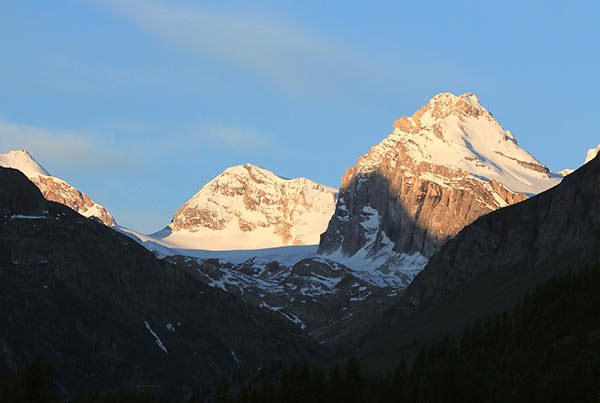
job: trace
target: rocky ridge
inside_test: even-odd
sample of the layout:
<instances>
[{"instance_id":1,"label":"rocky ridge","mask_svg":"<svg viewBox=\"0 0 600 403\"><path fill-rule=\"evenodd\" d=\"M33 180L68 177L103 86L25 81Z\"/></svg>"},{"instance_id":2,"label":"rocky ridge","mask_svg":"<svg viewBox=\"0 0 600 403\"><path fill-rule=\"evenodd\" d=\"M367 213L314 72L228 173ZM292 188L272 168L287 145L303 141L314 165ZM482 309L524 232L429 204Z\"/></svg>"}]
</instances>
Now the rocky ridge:
<instances>
[{"instance_id":1,"label":"rocky ridge","mask_svg":"<svg viewBox=\"0 0 600 403\"><path fill-rule=\"evenodd\" d=\"M45 169L25 150L20 150L16 151L10 151L5 154L0 154L0 167L11 168L17 169L24 173L40 190L45 198L65 205L82 215L86 217L95 217L108 226L115 226L116 222L110 213L102 206L92 201L88 195L80 191L66 182L53 176Z\"/></svg>"}]
</instances>

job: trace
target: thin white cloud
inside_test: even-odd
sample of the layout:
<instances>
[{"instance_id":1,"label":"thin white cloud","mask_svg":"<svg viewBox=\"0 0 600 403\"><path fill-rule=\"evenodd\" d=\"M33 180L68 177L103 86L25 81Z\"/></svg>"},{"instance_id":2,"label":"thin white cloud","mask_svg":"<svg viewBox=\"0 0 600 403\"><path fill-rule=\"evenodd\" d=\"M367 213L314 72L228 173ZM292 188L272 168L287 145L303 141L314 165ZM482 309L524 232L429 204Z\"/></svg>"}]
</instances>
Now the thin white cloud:
<instances>
[{"instance_id":1,"label":"thin white cloud","mask_svg":"<svg viewBox=\"0 0 600 403\"><path fill-rule=\"evenodd\" d=\"M267 135L254 130L236 127L214 126L204 126L189 130L193 130L197 143L204 144L210 144L214 146L225 148L234 151L247 151L259 149L270 149L276 146L276 140Z\"/></svg>"},{"instance_id":2,"label":"thin white cloud","mask_svg":"<svg viewBox=\"0 0 600 403\"><path fill-rule=\"evenodd\" d=\"M377 64L364 55L360 55L353 49L336 43L314 32L301 28L283 20L216 10L171 3L155 0L101 0L110 9L142 28L188 51L254 72L279 89L324 95L331 94L339 95L340 91L355 90L363 88L389 89L393 76L397 77L402 67Z\"/></svg>"},{"instance_id":3,"label":"thin white cloud","mask_svg":"<svg viewBox=\"0 0 600 403\"><path fill-rule=\"evenodd\" d=\"M8 122L0 120L0 152L4 153L16 149L26 149L52 172L51 166L69 166L78 170L99 169L107 170L114 169L120 169L130 163L125 155L116 147L113 140L107 136L96 135L87 133L44 128Z\"/></svg>"},{"instance_id":4,"label":"thin white cloud","mask_svg":"<svg viewBox=\"0 0 600 403\"><path fill-rule=\"evenodd\" d=\"M121 171L125 169L149 169L158 160L165 160L175 155L181 159L186 154L196 155L209 149L224 153L281 153L277 140L267 134L251 129L236 127L204 124L186 125L179 128L167 127L159 127L141 122L122 122L110 125L112 128L103 127L101 132L91 133L83 131L46 128L4 121L0 118L0 153L5 153L11 150L26 149L52 174L91 172Z\"/></svg>"}]
</instances>

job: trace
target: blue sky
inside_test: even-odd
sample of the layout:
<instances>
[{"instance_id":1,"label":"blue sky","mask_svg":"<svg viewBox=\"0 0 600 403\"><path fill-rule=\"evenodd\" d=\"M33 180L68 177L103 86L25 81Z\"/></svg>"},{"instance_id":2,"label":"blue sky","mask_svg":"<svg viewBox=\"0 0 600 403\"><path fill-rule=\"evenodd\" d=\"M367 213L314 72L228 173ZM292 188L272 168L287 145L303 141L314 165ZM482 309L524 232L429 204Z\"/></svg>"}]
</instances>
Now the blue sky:
<instances>
[{"instance_id":1,"label":"blue sky","mask_svg":"<svg viewBox=\"0 0 600 403\"><path fill-rule=\"evenodd\" d=\"M587 150L600 142L597 120L600 61L598 49L600 7L597 2L434 2L272 1L74 0L0 2L0 152L26 147L53 175L63 178L109 209L120 224L146 232L158 230L169 222L176 209L208 181L229 166L252 162L285 177L303 176L337 188L347 167L390 133L394 120L412 114L438 92L474 92L505 128L515 133L520 145L553 170L580 167Z\"/></svg>"}]
</instances>

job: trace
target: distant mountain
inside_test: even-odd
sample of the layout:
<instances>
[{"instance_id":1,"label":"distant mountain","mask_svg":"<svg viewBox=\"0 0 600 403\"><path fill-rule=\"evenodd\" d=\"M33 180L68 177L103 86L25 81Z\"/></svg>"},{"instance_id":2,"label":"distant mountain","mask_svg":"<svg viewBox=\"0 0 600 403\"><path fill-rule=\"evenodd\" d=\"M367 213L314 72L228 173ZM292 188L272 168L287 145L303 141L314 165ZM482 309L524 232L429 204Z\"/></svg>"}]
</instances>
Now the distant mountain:
<instances>
[{"instance_id":1,"label":"distant mountain","mask_svg":"<svg viewBox=\"0 0 600 403\"><path fill-rule=\"evenodd\" d=\"M217 250L258 249L294 245L314 245L318 243L320 234L325 230L335 208L336 190L305 178L285 179L267 170L251 164L246 164L229 168L205 185L187 202L178 210L169 226L164 230L144 238L171 248Z\"/></svg>"},{"instance_id":2,"label":"distant mountain","mask_svg":"<svg viewBox=\"0 0 600 403\"><path fill-rule=\"evenodd\" d=\"M404 117L394 123L394 132L364 155L344 174L335 213L320 241L319 254L349 257L362 255L365 259L418 254L428 259L444 242L458 233L462 228L481 216L499 208L524 200L530 195L541 192L559 183L563 176L552 172L519 146L514 135L499 124L473 94L456 95L444 93L434 97L411 117ZM391 260L381 268L387 270L398 265Z\"/></svg>"},{"instance_id":3,"label":"distant mountain","mask_svg":"<svg viewBox=\"0 0 600 403\"><path fill-rule=\"evenodd\" d=\"M557 172L558 174L563 176L563 177L568 175L574 172L574 170L572 169L568 169L568 168Z\"/></svg>"},{"instance_id":4,"label":"distant mountain","mask_svg":"<svg viewBox=\"0 0 600 403\"><path fill-rule=\"evenodd\" d=\"M556 187L517 204L503 208L481 217L446 242L409 286L404 294L363 339L362 354L370 359L372 365L386 365L415 350L422 343L447 332L461 333L466 324L509 309L522 297L553 277L571 270L583 270L600 262L600 211L597 207L600 200L600 157L596 157L568 176Z\"/></svg>"},{"instance_id":5,"label":"distant mountain","mask_svg":"<svg viewBox=\"0 0 600 403\"><path fill-rule=\"evenodd\" d=\"M594 159L596 155L600 152L600 145L598 145L598 147L591 149L588 150L584 163L585 164ZM565 169L557 172L563 176L565 176L571 174L575 170L571 169Z\"/></svg>"},{"instance_id":6,"label":"distant mountain","mask_svg":"<svg viewBox=\"0 0 600 403\"><path fill-rule=\"evenodd\" d=\"M10 151L5 154L0 154L0 167L11 168L17 169L24 173L40 190L46 199L66 205L85 217L96 217L106 225L111 226L115 226L116 222L110 213L102 206L92 201L88 195L80 191L66 182L58 178L51 176L49 172L45 169L25 150L20 150L16 151Z\"/></svg>"},{"instance_id":7,"label":"distant mountain","mask_svg":"<svg viewBox=\"0 0 600 403\"><path fill-rule=\"evenodd\" d=\"M585 161L585 163L587 163L596 157L596 156L600 151L600 145L598 145L598 147L588 150Z\"/></svg>"},{"instance_id":8,"label":"distant mountain","mask_svg":"<svg viewBox=\"0 0 600 403\"><path fill-rule=\"evenodd\" d=\"M66 394L124 389L183 395L201 391L203 387L224 376L248 376L277 365L314 361L326 352L322 347L298 331L297 327L277 313L251 306L239 298L203 284L201 274L160 260L133 240L94 220L87 220L64 205L46 200L35 186L18 170L0 168L0 324L0 366L14 371L22 367L37 355L56 369L59 392Z\"/></svg>"}]
</instances>

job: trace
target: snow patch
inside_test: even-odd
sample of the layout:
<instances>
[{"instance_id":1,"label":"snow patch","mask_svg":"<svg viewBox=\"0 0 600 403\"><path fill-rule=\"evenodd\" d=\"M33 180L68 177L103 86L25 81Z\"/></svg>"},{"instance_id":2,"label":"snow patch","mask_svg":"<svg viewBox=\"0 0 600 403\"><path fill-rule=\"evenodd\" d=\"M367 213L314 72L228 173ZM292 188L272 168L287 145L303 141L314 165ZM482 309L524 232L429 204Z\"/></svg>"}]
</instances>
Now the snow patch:
<instances>
[{"instance_id":1,"label":"snow patch","mask_svg":"<svg viewBox=\"0 0 600 403\"><path fill-rule=\"evenodd\" d=\"M237 356L233 350L231 350L231 353L234 360L238 368L241 368L240 363L240 361Z\"/></svg>"},{"instance_id":2,"label":"snow patch","mask_svg":"<svg viewBox=\"0 0 600 403\"><path fill-rule=\"evenodd\" d=\"M48 218L45 216L37 216L19 215L13 215L12 214L11 219L21 219L36 220Z\"/></svg>"},{"instance_id":3,"label":"snow patch","mask_svg":"<svg viewBox=\"0 0 600 403\"><path fill-rule=\"evenodd\" d=\"M160 339L158 335L154 332L150 326L147 321L144 321L144 325L154 338L157 345L166 353L168 353L168 351L165 346Z\"/></svg>"}]
</instances>

